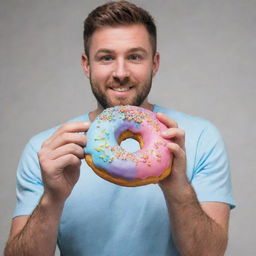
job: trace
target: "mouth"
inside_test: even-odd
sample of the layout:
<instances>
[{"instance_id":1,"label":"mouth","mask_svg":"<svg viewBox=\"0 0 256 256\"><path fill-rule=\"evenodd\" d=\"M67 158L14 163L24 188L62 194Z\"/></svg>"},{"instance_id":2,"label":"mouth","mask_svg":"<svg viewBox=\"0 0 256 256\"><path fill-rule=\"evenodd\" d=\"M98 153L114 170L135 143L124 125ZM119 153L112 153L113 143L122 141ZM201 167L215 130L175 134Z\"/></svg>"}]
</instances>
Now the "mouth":
<instances>
[{"instance_id":1,"label":"mouth","mask_svg":"<svg viewBox=\"0 0 256 256\"><path fill-rule=\"evenodd\" d=\"M115 88L110 88L113 90L119 92L124 92L128 91L134 87L117 87Z\"/></svg>"},{"instance_id":2,"label":"mouth","mask_svg":"<svg viewBox=\"0 0 256 256\"><path fill-rule=\"evenodd\" d=\"M111 90L109 90L110 94L111 95L115 98L120 99L127 99L125 98L130 97L133 92L133 90L134 86L122 86L120 87L112 87L108 88Z\"/></svg>"}]
</instances>

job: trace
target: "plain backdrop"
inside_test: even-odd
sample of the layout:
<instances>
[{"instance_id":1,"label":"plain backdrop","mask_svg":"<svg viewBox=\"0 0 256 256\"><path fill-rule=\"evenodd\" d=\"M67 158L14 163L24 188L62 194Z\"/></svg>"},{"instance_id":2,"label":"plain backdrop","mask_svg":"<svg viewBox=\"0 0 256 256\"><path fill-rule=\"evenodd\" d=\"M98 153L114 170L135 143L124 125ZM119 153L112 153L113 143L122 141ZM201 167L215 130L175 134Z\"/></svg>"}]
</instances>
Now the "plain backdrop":
<instances>
[{"instance_id":1,"label":"plain backdrop","mask_svg":"<svg viewBox=\"0 0 256 256\"><path fill-rule=\"evenodd\" d=\"M256 0L251 0L143 0L134 2L150 11L155 18L158 28L158 49L161 55L160 69L154 80L150 98L151 102L208 119L218 127L222 134L229 151L232 170L233 189L237 207L231 214L229 246L226 255L240 255L251 256L255 254L256 179L255 162L256 133L255 108L256 91L255 87L256 69ZM81 69L80 58L83 48L82 36L83 20L92 9L105 1L81 0L72 1L64 0L0 0L0 148L1 177L0 182L0 243L1 253L9 232L11 217L15 204L15 182L16 168L22 150L29 138L39 132L52 127L92 109L97 105L90 91L90 86Z\"/></svg>"}]
</instances>

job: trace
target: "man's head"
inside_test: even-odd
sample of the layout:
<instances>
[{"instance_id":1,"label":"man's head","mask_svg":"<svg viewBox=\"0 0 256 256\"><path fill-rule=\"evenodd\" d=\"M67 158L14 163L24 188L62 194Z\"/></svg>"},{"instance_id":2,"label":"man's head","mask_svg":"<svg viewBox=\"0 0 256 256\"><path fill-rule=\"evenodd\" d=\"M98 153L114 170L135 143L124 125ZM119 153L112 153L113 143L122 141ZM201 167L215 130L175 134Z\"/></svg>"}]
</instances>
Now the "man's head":
<instances>
[{"instance_id":1,"label":"man's head","mask_svg":"<svg viewBox=\"0 0 256 256\"><path fill-rule=\"evenodd\" d=\"M83 34L84 42L84 49L87 56L89 59L90 40L93 34L97 29L102 28L108 26L115 27L119 26L128 25L140 24L144 26L149 34L152 48L153 52L153 56L155 55L157 46L157 33L155 24L153 19L151 15L145 10L129 2L125 1L118 1L116 2L109 2L103 5L98 7L92 11L84 21L84 30Z\"/></svg>"},{"instance_id":2,"label":"man's head","mask_svg":"<svg viewBox=\"0 0 256 256\"><path fill-rule=\"evenodd\" d=\"M147 97L151 88L152 78L157 71L159 66L159 55L156 51L156 29L152 17L144 10L126 1L120 1L118 2L111 2L97 8L91 12L85 22L84 36L85 42L85 54L82 55L82 64L86 75L90 80L92 91L98 102L98 110L118 105L135 105L150 108Z\"/></svg>"}]
</instances>

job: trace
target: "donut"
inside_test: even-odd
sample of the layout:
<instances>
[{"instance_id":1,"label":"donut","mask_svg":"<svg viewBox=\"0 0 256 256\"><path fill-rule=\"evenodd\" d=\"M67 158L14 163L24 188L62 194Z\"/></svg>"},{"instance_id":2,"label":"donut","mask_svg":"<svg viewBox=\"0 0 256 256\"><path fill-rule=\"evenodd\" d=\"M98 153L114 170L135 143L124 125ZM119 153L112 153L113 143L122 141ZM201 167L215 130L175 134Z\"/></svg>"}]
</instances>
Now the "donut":
<instances>
[{"instance_id":1,"label":"donut","mask_svg":"<svg viewBox=\"0 0 256 256\"><path fill-rule=\"evenodd\" d=\"M87 134L87 144L85 148L85 159L87 163L97 175L106 180L118 185L132 187L145 185L158 182L168 176L171 171L172 156L167 147L167 140L161 137L160 133L168 128L158 120L155 113L143 108L134 106L127 105L125 106L117 106L105 109L91 124ZM127 138L131 138L137 140L140 146L140 149L132 153L125 150L120 144Z\"/></svg>"}]
</instances>

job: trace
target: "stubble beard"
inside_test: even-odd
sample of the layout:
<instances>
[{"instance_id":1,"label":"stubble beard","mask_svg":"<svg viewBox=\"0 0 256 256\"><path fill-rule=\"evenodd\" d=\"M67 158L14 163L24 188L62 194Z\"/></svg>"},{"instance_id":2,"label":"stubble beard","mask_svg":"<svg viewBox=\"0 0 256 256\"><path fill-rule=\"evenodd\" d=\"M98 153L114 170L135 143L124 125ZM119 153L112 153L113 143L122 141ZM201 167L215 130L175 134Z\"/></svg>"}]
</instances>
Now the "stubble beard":
<instances>
[{"instance_id":1,"label":"stubble beard","mask_svg":"<svg viewBox=\"0 0 256 256\"><path fill-rule=\"evenodd\" d=\"M127 105L140 106L144 101L147 97L151 89L152 83L152 78L153 76L151 74L149 81L145 84L143 86L140 90L138 95L137 95L132 99L130 101L126 101L126 99L121 99L119 100L119 104L116 104L112 103L110 99L109 100L101 89L100 91L99 85L98 87L97 83L94 83L90 75L90 81L91 89L97 101L103 108L104 109L111 107L113 107L119 105Z\"/></svg>"}]
</instances>

